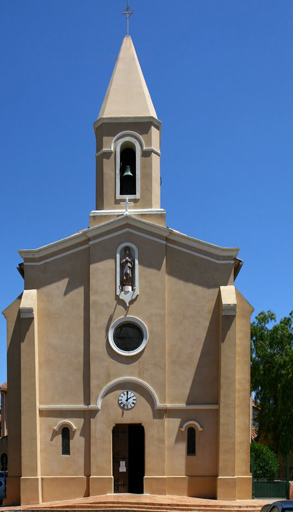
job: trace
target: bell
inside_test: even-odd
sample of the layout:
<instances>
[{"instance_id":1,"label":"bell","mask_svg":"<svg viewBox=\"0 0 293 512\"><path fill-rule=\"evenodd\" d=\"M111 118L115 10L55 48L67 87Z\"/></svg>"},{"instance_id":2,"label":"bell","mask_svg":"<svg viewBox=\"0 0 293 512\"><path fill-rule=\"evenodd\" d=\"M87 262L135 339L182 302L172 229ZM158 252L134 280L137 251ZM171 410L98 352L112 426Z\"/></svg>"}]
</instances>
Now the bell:
<instances>
[{"instance_id":1,"label":"bell","mask_svg":"<svg viewBox=\"0 0 293 512\"><path fill-rule=\"evenodd\" d=\"M126 165L123 173L122 178L127 177L133 177L133 173L131 171L131 167L128 165Z\"/></svg>"}]
</instances>

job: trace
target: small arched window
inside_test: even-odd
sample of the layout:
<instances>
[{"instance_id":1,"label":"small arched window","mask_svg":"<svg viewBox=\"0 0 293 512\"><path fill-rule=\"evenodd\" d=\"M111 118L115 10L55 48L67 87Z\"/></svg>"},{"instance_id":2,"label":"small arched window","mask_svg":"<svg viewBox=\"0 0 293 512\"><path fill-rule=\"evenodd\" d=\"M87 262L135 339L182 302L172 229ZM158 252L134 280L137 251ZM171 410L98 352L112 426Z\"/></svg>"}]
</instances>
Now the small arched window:
<instances>
[{"instance_id":1,"label":"small arched window","mask_svg":"<svg viewBox=\"0 0 293 512\"><path fill-rule=\"evenodd\" d=\"M61 433L61 441L62 455L70 455L70 431L68 427L63 427Z\"/></svg>"},{"instance_id":2,"label":"small arched window","mask_svg":"<svg viewBox=\"0 0 293 512\"><path fill-rule=\"evenodd\" d=\"M187 455L190 456L195 456L196 454L196 432L194 427L189 427L187 430Z\"/></svg>"}]
</instances>

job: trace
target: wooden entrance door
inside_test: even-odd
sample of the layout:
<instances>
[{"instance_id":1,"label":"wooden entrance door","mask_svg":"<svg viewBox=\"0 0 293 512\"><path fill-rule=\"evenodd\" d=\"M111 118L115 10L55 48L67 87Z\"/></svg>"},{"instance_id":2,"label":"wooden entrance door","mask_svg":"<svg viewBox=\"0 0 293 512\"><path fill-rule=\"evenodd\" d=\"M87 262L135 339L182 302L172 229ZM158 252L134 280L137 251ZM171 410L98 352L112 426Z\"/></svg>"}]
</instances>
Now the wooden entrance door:
<instances>
[{"instance_id":1,"label":"wooden entrance door","mask_svg":"<svg viewBox=\"0 0 293 512\"><path fill-rule=\"evenodd\" d=\"M144 463L144 429L142 425L131 424L129 425L116 425L113 429L113 462L114 492L117 493L128 493L126 492L141 494L143 493Z\"/></svg>"}]
</instances>

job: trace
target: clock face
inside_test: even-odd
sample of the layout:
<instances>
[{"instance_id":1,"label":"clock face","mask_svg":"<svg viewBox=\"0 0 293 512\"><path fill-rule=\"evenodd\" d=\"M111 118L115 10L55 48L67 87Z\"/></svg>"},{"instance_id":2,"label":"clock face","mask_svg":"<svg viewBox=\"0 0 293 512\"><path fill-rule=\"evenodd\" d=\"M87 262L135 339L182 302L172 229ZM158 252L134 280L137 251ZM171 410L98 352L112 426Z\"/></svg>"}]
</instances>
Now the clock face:
<instances>
[{"instance_id":1,"label":"clock face","mask_svg":"<svg viewBox=\"0 0 293 512\"><path fill-rule=\"evenodd\" d=\"M124 391L119 395L118 402L119 405L122 409L127 410L132 409L135 405L137 400L135 394L131 391Z\"/></svg>"}]
</instances>

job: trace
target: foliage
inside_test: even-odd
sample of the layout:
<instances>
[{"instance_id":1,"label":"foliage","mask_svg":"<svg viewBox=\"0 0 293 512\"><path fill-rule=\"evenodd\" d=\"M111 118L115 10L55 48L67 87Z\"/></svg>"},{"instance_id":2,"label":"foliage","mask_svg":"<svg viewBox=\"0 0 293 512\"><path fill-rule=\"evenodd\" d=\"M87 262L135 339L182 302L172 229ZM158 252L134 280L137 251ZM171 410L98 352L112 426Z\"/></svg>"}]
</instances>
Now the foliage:
<instances>
[{"instance_id":1,"label":"foliage","mask_svg":"<svg viewBox=\"0 0 293 512\"><path fill-rule=\"evenodd\" d=\"M252 442L251 445L251 451L250 449L251 456L254 460L254 478L262 478L273 479L277 477L279 465L277 456L269 447L256 442Z\"/></svg>"},{"instance_id":2,"label":"foliage","mask_svg":"<svg viewBox=\"0 0 293 512\"><path fill-rule=\"evenodd\" d=\"M267 313L261 312L252 323L251 327L252 349L251 370L252 390L255 394L255 401L259 407L257 419L259 426L259 438L264 440L272 449L277 454L285 455L293 452L293 331L293 310L289 315L276 324L276 315L269 310ZM273 326L269 329L269 324L273 322Z\"/></svg>"}]
</instances>

